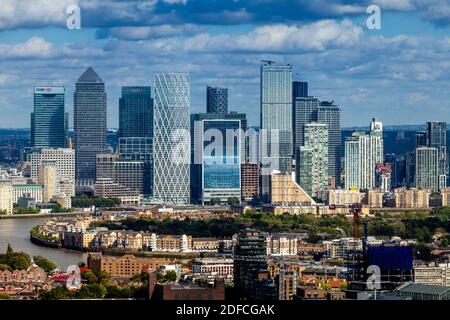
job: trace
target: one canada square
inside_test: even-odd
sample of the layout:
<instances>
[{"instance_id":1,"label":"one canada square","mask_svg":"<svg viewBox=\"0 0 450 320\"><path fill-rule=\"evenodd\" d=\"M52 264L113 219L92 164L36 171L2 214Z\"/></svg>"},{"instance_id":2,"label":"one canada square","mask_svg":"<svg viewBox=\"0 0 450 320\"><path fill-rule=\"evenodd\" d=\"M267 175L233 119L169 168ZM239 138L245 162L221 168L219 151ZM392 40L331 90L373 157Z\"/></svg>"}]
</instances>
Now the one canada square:
<instances>
[{"instance_id":1,"label":"one canada square","mask_svg":"<svg viewBox=\"0 0 450 320\"><path fill-rule=\"evenodd\" d=\"M169 73L167 74L156 74L155 78L154 117L154 169L153 186L154 198L168 204L188 204L190 200L190 97L189 76L184 73Z\"/></svg>"},{"instance_id":2,"label":"one canada square","mask_svg":"<svg viewBox=\"0 0 450 320\"><path fill-rule=\"evenodd\" d=\"M76 155L76 175L77 183L90 183L96 180L96 155L105 153L107 150L107 102L104 82L96 72L90 66L82 75L76 84L76 89L74 95L74 143Z\"/></svg>"}]
</instances>

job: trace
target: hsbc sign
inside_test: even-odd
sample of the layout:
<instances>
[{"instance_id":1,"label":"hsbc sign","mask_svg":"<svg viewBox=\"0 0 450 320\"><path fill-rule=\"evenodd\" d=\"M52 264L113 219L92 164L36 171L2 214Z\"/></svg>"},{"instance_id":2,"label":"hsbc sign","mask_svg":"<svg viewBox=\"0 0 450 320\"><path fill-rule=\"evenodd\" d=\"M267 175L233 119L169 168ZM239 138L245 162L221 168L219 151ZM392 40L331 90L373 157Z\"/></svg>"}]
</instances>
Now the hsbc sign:
<instances>
[{"instance_id":1,"label":"hsbc sign","mask_svg":"<svg viewBox=\"0 0 450 320\"><path fill-rule=\"evenodd\" d=\"M64 94L65 90L65 88L63 87L35 87L34 89L34 93L37 94Z\"/></svg>"}]
</instances>

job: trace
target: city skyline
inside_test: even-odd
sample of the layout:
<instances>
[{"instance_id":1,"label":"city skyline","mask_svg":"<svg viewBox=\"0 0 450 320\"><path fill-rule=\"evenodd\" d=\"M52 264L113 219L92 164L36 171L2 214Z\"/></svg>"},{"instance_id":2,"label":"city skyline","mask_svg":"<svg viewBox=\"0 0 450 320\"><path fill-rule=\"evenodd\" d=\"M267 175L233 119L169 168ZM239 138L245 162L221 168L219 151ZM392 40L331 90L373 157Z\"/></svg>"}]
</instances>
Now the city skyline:
<instances>
[{"instance_id":1,"label":"city skyline","mask_svg":"<svg viewBox=\"0 0 450 320\"><path fill-rule=\"evenodd\" d=\"M134 2L109 1L107 6L96 0L88 6L84 0L77 1L81 11L81 30L67 30L65 10L72 1L43 4L31 12L24 12L18 1L7 0L13 10L0 13L0 48L2 64L0 75L0 112L4 115L0 121L0 128L26 128L32 108L32 87L41 85L64 86L67 92L66 111L72 113L72 96L77 75L90 64L105 78L108 95L108 127L118 128L118 102L121 86L151 85L154 73L185 72L190 73L192 86L192 101L191 112L196 113L206 109L205 86L224 87L229 88L229 110L248 113L250 124L258 124L258 67L260 60L267 59L294 66L294 80L309 81L311 94L327 101L335 101L343 110L343 127L365 124L368 118L377 117L387 125L398 123L407 124L421 123L424 116L431 114L425 120L450 120L445 108L449 97L446 90L441 90L449 85L447 57L448 53L449 25L448 4L443 1L434 1L428 7L418 0L411 0L398 4L388 1L354 1L352 6L341 0L332 5L314 6L306 1L271 1L270 5L275 15L266 16L263 3L244 1L218 1L200 4L198 0L178 1L157 1L139 6ZM366 25L368 5L373 3L380 6L382 13L382 30L369 30ZM101 12L102 19L94 18ZM119 13L128 12L127 18ZM408 109L408 118L403 111Z\"/></svg>"}]
</instances>

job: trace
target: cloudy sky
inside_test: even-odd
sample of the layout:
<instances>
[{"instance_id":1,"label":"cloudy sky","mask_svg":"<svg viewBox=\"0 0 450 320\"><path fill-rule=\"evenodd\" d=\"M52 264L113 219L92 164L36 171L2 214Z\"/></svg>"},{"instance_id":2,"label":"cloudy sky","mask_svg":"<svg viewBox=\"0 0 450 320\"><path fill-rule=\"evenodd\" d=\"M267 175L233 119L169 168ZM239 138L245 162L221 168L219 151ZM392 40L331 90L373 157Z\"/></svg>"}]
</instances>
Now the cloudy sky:
<instances>
[{"instance_id":1,"label":"cloudy sky","mask_svg":"<svg viewBox=\"0 0 450 320\"><path fill-rule=\"evenodd\" d=\"M108 125L113 128L118 126L118 101L121 85L153 85L154 74L158 72L188 72L191 77L191 112L205 111L205 86L210 85L225 86L229 88L231 110L246 112L252 125L259 124L259 64L263 58L294 65L294 78L310 82L310 94L325 100L333 100L343 108L343 126L366 125L373 116L388 124L418 124L433 120L450 121L450 0L440 0L218 0L0 0L0 128L23 128L29 126L29 114L33 109L32 87L43 85L61 85L66 87L66 108L72 117L74 84L86 67L92 65L106 82L108 95ZM382 30L369 30L366 25L367 7L372 4L379 5L382 11ZM68 30L66 9L74 3L81 8L81 30Z\"/></svg>"}]
</instances>

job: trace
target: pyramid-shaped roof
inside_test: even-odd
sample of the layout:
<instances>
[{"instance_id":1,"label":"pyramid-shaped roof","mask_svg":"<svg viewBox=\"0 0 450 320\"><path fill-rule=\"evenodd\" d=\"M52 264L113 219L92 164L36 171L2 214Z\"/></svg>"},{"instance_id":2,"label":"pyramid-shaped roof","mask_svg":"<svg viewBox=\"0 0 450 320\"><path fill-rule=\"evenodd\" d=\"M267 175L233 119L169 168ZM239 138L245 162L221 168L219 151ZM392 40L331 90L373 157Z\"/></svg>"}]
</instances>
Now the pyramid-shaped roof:
<instances>
[{"instance_id":1,"label":"pyramid-shaped roof","mask_svg":"<svg viewBox=\"0 0 450 320\"><path fill-rule=\"evenodd\" d=\"M81 76L78 81L79 82L103 82L103 80L95 71L92 67L88 67L84 73Z\"/></svg>"}]
</instances>

